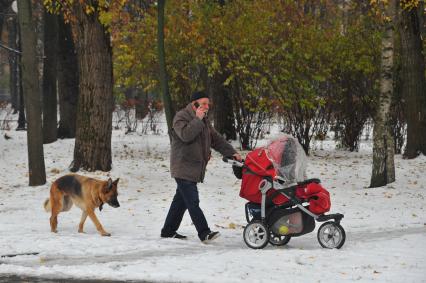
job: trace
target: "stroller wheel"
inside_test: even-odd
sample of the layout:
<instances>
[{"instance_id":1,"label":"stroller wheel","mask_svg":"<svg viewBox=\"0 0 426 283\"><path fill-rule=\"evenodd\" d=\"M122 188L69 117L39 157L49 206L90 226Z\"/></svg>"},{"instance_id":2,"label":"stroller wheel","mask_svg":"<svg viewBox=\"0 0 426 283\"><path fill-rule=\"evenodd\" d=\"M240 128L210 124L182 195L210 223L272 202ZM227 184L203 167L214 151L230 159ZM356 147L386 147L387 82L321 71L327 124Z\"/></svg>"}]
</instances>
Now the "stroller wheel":
<instances>
[{"instance_id":1,"label":"stroller wheel","mask_svg":"<svg viewBox=\"0 0 426 283\"><path fill-rule=\"evenodd\" d=\"M269 243L276 246L280 246L285 245L290 241L291 237L289 236L281 235L277 235L271 231L270 236Z\"/></svg>"},{"instance_id":2,"label":"stroller wheel","mask_svg":"<svg viewBox=\"0 0 426 283\"><path fill-rule=\"evenodd\" d=\"M343 228L340 224L330 221L321 225L318 231L317 237L320 244L323 248L327 248L331 249L335 248L340 249L343 245L345 242L346 237L345 232Z\"/></svg>"},{"instance_id":3,"label":"stroller wheel","mask_svg":"<svg viewBox=\"0 0 426 283\"><path fill-rule=\"evenodd\" d=\"M255 220L251 222L245 227L243 234L244 240L247 246L254 249L261 249L265 247L268 243L269 239L269 230L261 221Z\"/></svg>"}]
</instances>

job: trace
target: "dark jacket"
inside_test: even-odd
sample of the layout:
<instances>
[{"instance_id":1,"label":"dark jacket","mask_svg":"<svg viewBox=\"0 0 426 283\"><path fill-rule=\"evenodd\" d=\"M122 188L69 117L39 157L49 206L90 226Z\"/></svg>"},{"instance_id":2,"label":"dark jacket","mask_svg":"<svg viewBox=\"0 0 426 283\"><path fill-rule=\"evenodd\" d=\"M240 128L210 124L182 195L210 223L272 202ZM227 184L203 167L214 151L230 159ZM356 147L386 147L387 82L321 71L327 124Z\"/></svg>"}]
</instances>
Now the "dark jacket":
<instances>
[{"instance_id":1,"label":"dark jacket","mask_svg":"<svg viewBox=\"0 0 426 283\"><path fill-rule=\"evenodd\" d=\"M172 178L179 178L195 182L203 182L207 163L210 159L211 151L211 147L225 156L231 156L236 153L235 149L212 127L207 117L202 120L197 118L191 104L189 104L176 114L173 120L173 128L172 133L170 166Z\"/></svg>"}]
</instances>

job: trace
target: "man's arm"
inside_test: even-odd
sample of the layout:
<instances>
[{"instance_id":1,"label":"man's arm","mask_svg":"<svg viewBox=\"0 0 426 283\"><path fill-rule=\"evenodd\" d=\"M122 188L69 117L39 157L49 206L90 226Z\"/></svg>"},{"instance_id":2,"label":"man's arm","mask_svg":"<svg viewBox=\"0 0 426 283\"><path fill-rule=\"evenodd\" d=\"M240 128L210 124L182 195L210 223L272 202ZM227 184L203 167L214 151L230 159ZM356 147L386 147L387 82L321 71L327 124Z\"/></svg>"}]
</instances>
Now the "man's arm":
<instances>
[{"instance_id":1,"label":"man's arm","mask_svg":"<svg viewBox=\"0 0 426 283\"><path fill-rule=\"evenodd\" d=\"M211 147L215 150L222 154L222 155L227 157L234 156L237 160L241 160L241 157L233 147L226 141L224 137L217 132L211 125L209 125L210 129L211 136L212 142Z\"/></svg>"},{"instance_id":2,"label":"man's arm","mask_svg":"<svg viewBox=\"0 0 426 283\"><path fill-rule=\"evenodd\" d=\"M199 118L195 118L188 122L187 120L177 115L176 116L173 122L173 128L177 136L184 142L190 142L194 140L201 132L203 128L203 123Z\"/></svg>"}]
</instances>

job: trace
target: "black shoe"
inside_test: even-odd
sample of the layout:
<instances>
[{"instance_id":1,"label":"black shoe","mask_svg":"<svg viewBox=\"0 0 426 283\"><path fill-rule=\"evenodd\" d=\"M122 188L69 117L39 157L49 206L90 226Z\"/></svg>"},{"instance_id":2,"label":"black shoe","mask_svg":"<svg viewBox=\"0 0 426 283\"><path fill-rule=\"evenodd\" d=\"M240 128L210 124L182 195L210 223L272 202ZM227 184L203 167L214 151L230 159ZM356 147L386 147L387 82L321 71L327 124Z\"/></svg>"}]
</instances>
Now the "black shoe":
<instances>
[{"instance_id":1,"label":"black shoe","mask_svg":"<svg viewBox=\"0 0 426 283\"><path fill-rule=\"evenodd\" d=\"M208 234L206 236L202 241L204 243L208 243L217 238L220 236L220 233L216 231L217 232L211 232Z\"/></svg>"},{"instance_id":2,"label":"black shoe","mask_svg":"<svg viewBox=\"0 0 426 283\"><path fill-rule=\"evenodd\" d=\"M174 234L168 236L162 235L160 236L163 238L173 238L180 239L184 240L182 239L187 239L187 236L182 235L177 233L176 231Z\"/></svg>"}]
</instances>

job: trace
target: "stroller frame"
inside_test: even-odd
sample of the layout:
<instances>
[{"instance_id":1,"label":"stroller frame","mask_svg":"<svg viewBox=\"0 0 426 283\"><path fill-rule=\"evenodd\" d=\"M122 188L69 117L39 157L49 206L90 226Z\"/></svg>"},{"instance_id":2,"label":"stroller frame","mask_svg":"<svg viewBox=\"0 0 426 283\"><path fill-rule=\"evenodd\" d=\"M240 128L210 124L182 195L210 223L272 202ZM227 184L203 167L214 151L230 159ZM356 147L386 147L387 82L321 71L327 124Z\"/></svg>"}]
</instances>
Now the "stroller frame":
<instances>
[{"instance_id":1,"label":"stroller frame","mask_svg":"<svg viewBox=\"0 0 426 283\"><path fill-rule=\"evenodd\" d=\"M245 214L248 224L245 228L243 233L245 243L251 248L256 249L264 248L269 243L279 246L287 244L292 236L298 236L308 233L293 234L289 236L279 235L275 235L268 226L268 218L266 214L266 202L268 196L272 200L278 195L281 194L287 198L289 202L279 205L274 205L271 209L288 209L296 206L301 212L308 215L318 222L324 222L318 230L317 238L321 246L325 248L341 248L345 242L346 236L343 227L339 224L344 215L339 213L329 214L315 214L305 207L303 203L308 202L310 198L301 200L295 196L295 192L297 187L306 185L312 183L320 183L320 180L315 178L305 180L301 182L286 184L286 180L279 176L272 178L272 176L264 176L262 181L259 184L259 189L261 193L261 201L260 206L261 214L260 220L253 217L249 217L250 211L249 206L252 202L247 202L245 206ZM244 168L252 174L257 174L251 170L241 162L224 157L222 161L233 164L231 165ZM255 234L256 236L256 243L252 243L249 234ZM269 196L267 194L272 188L276 191ZM269 237L278 237L280 240L274 240ZM334 240L336 236L338 240L336 244ZM329 243L332 239L334 243ZM259 240L259 245L257 242Z\"/></svg>"},{"instance_id":2,"label":"stroller frame","mask_svg":"<svg viewBox=\"0 0 426 283\"><path fill-rule=\"evenodd\" d=\"M274 189L277 191L269 197L273 199L278 193L283 195L289 199L290 204L297 206L300 210L314 218L318 222L324 222L332 219L339 224L344 215L339 213L325 215L325 214L318 215L310 211L304 206L302 201L297 198L294 194L295 190L298 186L303 186L312 183L320 183L320 180L316 178L310 179L304 180L306 181L290 184L289 186L285 186L285 182L279 175L273 181L271 177L264 177L259 186L260 191L262 196L261 203L261 217L262 221L265 221L266 215L266 203L267 193L270 189ZM305 199L305 201L309 201L309 199Z\"/></svg>"}]
</instances>

